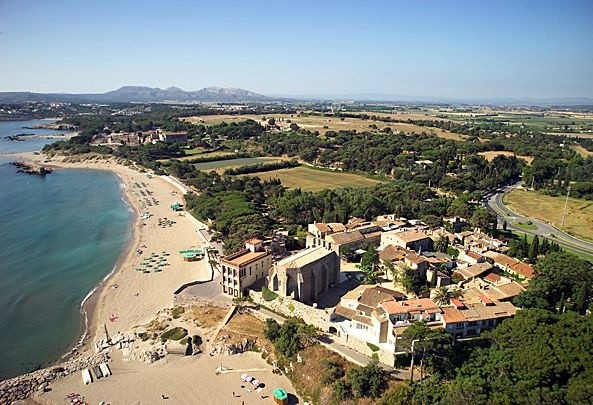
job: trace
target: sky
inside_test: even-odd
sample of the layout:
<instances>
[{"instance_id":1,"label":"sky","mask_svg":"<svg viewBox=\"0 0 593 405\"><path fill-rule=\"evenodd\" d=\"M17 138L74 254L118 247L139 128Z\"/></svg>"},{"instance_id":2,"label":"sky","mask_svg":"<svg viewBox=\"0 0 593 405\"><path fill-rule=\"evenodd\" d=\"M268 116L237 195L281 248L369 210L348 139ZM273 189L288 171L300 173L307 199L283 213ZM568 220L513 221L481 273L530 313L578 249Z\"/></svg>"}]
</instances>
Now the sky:
<instances>
[{"instance_id":1,"label":"sky","mask_svg":"<svg viewBox=\"0 0 593 405\"><path fill-rule=\"evenodd\" d=\"M0 0L0 91L21 91L90 93L110 91L125 85L140 85L163 88L177 86L185 90L195 90L208 86L239 87L263 94L331 96L350 95L388 95L461 98L522 98L593 97L593 0L439 1L435 0L377 1L277 1L256 0L252 1L52 0Z\"/></svg>"}]
</instances>

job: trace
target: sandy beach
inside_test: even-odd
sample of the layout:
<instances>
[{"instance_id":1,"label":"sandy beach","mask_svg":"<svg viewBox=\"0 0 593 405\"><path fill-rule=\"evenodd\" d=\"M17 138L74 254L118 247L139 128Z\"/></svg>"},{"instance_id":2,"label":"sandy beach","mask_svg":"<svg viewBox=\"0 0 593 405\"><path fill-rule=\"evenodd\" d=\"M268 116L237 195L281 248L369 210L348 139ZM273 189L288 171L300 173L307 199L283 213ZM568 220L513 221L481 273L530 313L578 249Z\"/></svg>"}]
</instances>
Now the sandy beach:
<instances>
[{"instance_id":1,"label":"sandy beach","mask_svg":"<svg viewBox=\"0 0 593 405\"><path fill-rule=\"evenodd\" d=\"M80 373L73 374L52 384L52 391L34 397L36 402L49 405L65 404L67 395L74 392L84 396L88 404L98 404L103 401L108 404L153 404L157 403L170 404L273 404L272 392L274 388L281 387L294 392L286 377L271 372L271 368L261 358L259 353L248 352L240 355L211 357L207 355L192 357L178 357L168 356L164 359L151 365L134 362L122 362L116 353L110 366L114 374L86 386L82 384ZM262 391L256 392L253 386L240 380L243 373L247 373L265 384ZM227 371L217 375L215 370L222 365Z\"/></svg>"},{"instance_id":2,"label":"sandy beach","mask_svg":"<svg viewBox=\"0 0 593 405\"><path fill-rule=\"evenodd\" d=\"M173 307L173 292L183 284L198 280L210 280L211 271L207 261L184 262L178 250L206 246L207 242L198 230L207 227L188 214L171 211L170 205L183 200L182 186L173 179L148 175L134 168L101 158L81 161L65 158L48 158L38 154L22 154L19 156L56 169L68 168L106 170L115 173L121 181L125 198L135 213L132 236L114 271L86 303L85 308L89 313L89 334L72 357L87 356L94 353L94 342L105 337L105 326L110 336L128 332L136 327L146 325L165 309ZM33 401L46 404L70 403L66 396L74 392L85 396L88 403L107 403L148 404L163 401L162 394L169 398L170 403L208 403L217 404L272 403L271 390L279 386L295 393L287 377L272 374L272 369L256 352L233 356L203 354L192 357L170 355L149 365L124 354L113 347L109 351L113 375L85 386L77 373L52 382L49 392L35 394ZM268 385L262 393L249 392L241 388L240 374L232 370L217 376L214 371L221 363L228 369L255 370L252 374ZM137 271L142 259L153 254L161 255L167 251L167 265L158 273Z\"/></svg>"}]
</instances>

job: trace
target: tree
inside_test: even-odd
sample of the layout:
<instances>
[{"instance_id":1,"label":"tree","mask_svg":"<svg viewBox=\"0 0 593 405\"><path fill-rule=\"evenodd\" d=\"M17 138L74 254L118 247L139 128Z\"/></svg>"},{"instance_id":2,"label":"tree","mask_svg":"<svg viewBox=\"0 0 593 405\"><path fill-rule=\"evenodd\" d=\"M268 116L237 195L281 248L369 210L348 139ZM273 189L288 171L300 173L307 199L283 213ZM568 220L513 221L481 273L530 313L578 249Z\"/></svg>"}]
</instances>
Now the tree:
<instances>
[{"instance_id":1,"label":"tree","mask_svg":"<svg viewBox=\"0 0 593 405\"><path fill-rule=\"evenodd\" d=\"M333 384L333 388L332 392L334 397L339 401L343 401L352 398L352 388L349 382L344 379L340 379Z\"/></svg>"},{"instance_id":2,"label":"tree","mask_svg":"<svg viewBox=\"0 0 593 405\"><path fill-rule=\"evenodd\" d=\"M539 239L537 235L536 234L532 240L529 250L528 254L529 262L533 264L537 261L537 257L539 252Z\"/></svg>"},{"instance_id":3,"label":"tree","mask_svg":"<svg viewBox=\"0 0 593 405\"><path fill-rule=\"evenodd\" d=\"M271 126L275 126L276 122L275 118L273 117L271 117L268 121L268 125Z\"/></svg>"},{"instance_id":4,"label":"tree","mask_svg":"<svg viewBox=\"0 0 593 405\"><path fill-rule=\"evenodd\" d=\"M321 380L323 385L329 385L341 379L345 374L342 364L334 360L329 360L325 359L320 361L325 368Z\"/></svg>"},{"instance_id":5,"label":"tree","mask_svg":"<svg viewBox=\"0 0 593 405\"><path fill-rule=\"evenodd\" d=\"M541 308L556 311L561 300L566 301L566 308L581 311L589 306L592 301L591 293L593 289L593 272L589 263L571 254L564 252L554 252L547 255L539 261L535 268L535 273L526 290L515 298L514 303L523 308Z\"/></svg>"},{"instance_id":6,"label":"tree","mask_svg":"<svg viewBox=\"0 0 593 405\"><path fill-rule=\"evenodd\" d=\"M374 268L375 265L378 264L379 260L379 256L374 246L370 245L367 249L367 251L362 255L360 265L361 263L361 266Z\"/></svg>"},{"instance_id":7,"label":"tree","mask_svg":"<svg viewBox=\"0 0 593 405\"><path fill-rule=\"evenodd\" d=\"M451 300L458 297L463 293L459 290L452 290L447 286L442 286L435 290L433 299L435 303L436 303L440 306L442 306L450 304Z\"/></svg>"},{"instance_id":8,"label":"tree","mask_svg":"<svg viewBox=\"0 0 593 405\"><path fill-rule=\"evenodd\" d=\"M435 246L434 246L437 251L442 253L446 253L449 246L449 241L448 237L444 236L442 236L436 241Z\"/></svg>"},{"instance_id":9,"label":"tree","mask_svg":"<svg viewBox=\"0 0 593 405\"><path fill-rule=\"evenodd\" d=\"M264 332L264 336L271 341L274 342L277 340L280 334L280 326L277 321L271 318L267 318L265 323Z\"/></svg>"},{"instance_id":10,"label":"tree","mask_svg":"<svg viewBox=\"0 0 593 405\"><path fill-rule=\"evenodd\" d=\"M384 269L386 274L391 274L394 286L398 284L399 278L399 272L398 268L394 265L394 263L389 260L383 260L382 263Z\"/></svg>"},{"instance_id":11,"label":"tree","mask_svg":"<svg viewBox=\"0 0 593 405\"><path fill-rule=\"evenodd\" d=\"M371 361L367 366L361 367L354 367L349 370L347 374L347 379L351 386L353 391L357 397L366 397L377 398L381 396L387 386L387 379L386 372L378 365L376 361Z\"/></svg>"},{"instance_id":12,"label":"tree","mask_svg":"<svg viewBox=\"0 0 593 405\"><path fill-rule=\"evenodd\" d=\"M470 222L473 227L478 228L485 232L491 232L494 223L495 225L497 220L496 215L481 207L478 207L474 212L471 217Z\"/></svg>"},{"instance_id":13,"label":"tree","mask_svg":"<svg viewBox=\"0 0 593 405\"><path fill-rule=\"evenodd\" d=\"M506 232L507 230L508 225L506 220L504 220L502 226L503 231Z\"/></svg>"}]
</instances>

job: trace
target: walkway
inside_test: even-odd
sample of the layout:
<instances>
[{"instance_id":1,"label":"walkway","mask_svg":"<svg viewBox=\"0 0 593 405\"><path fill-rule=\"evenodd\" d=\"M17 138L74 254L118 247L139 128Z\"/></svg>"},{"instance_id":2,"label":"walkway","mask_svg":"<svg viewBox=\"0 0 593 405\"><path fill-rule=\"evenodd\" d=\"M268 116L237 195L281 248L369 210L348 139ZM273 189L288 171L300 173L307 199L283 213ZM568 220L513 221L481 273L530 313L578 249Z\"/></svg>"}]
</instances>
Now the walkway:
<instances>
[{"instance_id":1,"label":"walkway","mask_svg":"<svg viewBox=\"0 0 593 405\"><path fill-rule=\"evenodd\" d=\"M366 366L373 360L372 358L334 341L331 335L325 334L321 334L318 339L319 343L350 361L361 366ZM386 364L379 362L378 364L396 378L403 380L410 380L410 373L409 369L396 369ZM268 318L274 319L281 325L287 318L261 307L255 311Z\"/></svg>"}]
</instances>

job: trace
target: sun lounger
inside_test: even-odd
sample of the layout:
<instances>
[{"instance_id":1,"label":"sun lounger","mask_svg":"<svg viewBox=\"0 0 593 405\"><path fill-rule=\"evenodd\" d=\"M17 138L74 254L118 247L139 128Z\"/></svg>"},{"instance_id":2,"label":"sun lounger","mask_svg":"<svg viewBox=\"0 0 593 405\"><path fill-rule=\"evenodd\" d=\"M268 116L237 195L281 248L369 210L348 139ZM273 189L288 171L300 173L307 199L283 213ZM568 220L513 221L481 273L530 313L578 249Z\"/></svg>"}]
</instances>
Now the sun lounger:
<instances>
[{"instance_id":1,"label":"sun lounger","mask_svg":"<svg viewBox=\"0 0 593 405\"><path fill-rule=\"evenodd\" d=\"M108 365L105 363L101 363L99 366L104 376L106 377L112 374L111 373L111 372Z\"/></svg>"},{"instance_id":2,"label":"sun lounger","mask_svg":"<svg viewBox=\"0 0 593 405\"><path fill-rule=\"evenodd\" d=\"M83 382L85 385L89 384L93 382L90 370L88 368L83 370L82 371L82 376Z\"/></svg>"}]
</instances>

